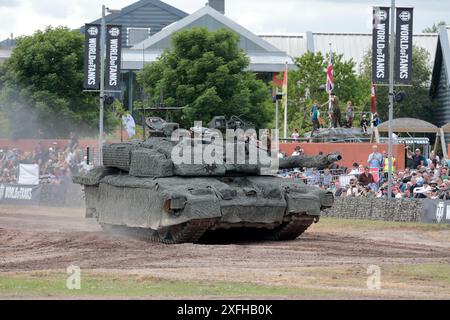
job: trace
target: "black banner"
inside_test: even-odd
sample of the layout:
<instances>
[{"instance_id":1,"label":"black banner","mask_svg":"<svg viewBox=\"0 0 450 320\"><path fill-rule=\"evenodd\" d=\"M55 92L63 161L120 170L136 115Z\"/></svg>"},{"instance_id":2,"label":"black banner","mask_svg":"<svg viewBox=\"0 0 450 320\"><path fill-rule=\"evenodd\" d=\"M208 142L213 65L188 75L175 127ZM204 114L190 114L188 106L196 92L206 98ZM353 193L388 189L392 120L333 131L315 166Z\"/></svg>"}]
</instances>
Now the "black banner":
<instances>
[{"instance_id":1,"label":"black banner","mask_svg":"<svg viewBox=\"0 0 450 320\"><path fill-rule=\"evenodd\" d=\"M27 185L5 184L0 184L0 203L3 204L31 205L39 205L40 201L41 185Z\"/></svg>"},{"instance_id":2,"label":"black banner","mask_svg":"<svg viewBox=\"0 0 450 320\"><path fill-rule=\"evenodd\" d=\"M373 54L372 61L372 81L377 84L384 83L388 83L389 79L389 43L390 11L390 7L373 7L373 45L372 50Z\"/></svg>"},{"instance_id":3,"label":"black banner","mask_svg":"<svg viewBox=\"0 0 450 320\"><path fill-rule=\"evenodd\" d=\"M413 8L396 8L396 63L395 82L403 84L410 84L412 80L412 61L413 39Z\"/></svg>"},{"instance_id":4,"label":"black banner","mask_svg":"<svg viewBox=\"0 0 450 320\"><path fill-rule=\"evenodd\" d=\"M100 86L100 45L101 29L100 25L92 24L85 24L85 46L84 69L84 88L92 90L98 90Z\"/></svg>"},{"instance_id":5,"label":"black banner","mask_svg":"<svg viewBox=\"0 0 450 320\"><path fill-rule=\"evenodd\" d=\"M106 76L105 89L108 91L121 91L121 62L122 40L122 29L120 25L108 25L106 35Z\"/></svg>"},{"instance_id":6,"label":"black banner","mask_svg":"<svg viewBox=\"0 0 450 320\"><path fill-rule=\"evenodd\" d=\"M421 217L421 222L428 223L446 224L450 224L450 201L438 200L432 200L426 199L423 203L423 211Z\"/></svg>"}]
</instances>

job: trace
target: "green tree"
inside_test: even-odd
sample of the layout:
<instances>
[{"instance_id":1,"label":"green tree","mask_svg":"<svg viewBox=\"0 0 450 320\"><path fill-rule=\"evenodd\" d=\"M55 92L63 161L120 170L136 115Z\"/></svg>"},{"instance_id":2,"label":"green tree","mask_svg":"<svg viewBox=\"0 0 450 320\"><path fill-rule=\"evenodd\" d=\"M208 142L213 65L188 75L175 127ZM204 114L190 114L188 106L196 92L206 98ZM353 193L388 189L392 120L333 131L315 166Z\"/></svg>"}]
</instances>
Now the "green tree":
<instances>
[{"instance_id":1,"label":"green tree","mask_svg":"<svg viewBox=\"0 0 450 320\"><path fill-rule=\"evenodd\" d=\"M289 130L297 128L303 133L311 130L312 126L309 120L310 107L311 107L313 100L318 100L322 105L328 102L328 95L324 87L326 80L326 69L328 65L328 56L324 56L321 52L313 53L309 52L295 59L297 70L289 72L289 99L288 103L289 117ZM370 96L370 81L368 83L357 75L355 71L356 65L353 60L345 61L342 55L334 53L333 56L334 81L335 82L334 93L339 97L342 111L344 110L347 101L352 101L357 110L362 111L367 105L367 96ZM320 109L323 118L327 119L328 104Z\"/></svg>"},{"instance_id":2,"label":"green tree","mask_svg":"<svg viewBox=\"0 0 450 320\"><path fill-rule=\"evenodd\" d=\"M98 120L98 97L90 93L83 93L83 73L84 37L78 30L72 31L65 27L53 28L49 27L42 31L37 31L33 35L19 38L16 47L11 56L3 65L0 72L0 79L2 86L0 93L0 110L10 124L12 137L67 137L70 131L75 131L81 134L96 133ZM114 122L111 113L107 111L106 128L110 128Z\"/></svg>"},{"instance_id":3,"label":"green tree","mask_svg":"<svg viewBox=\"0 0 450 320\"><path fill-rule=\"evenodd\" d=\"M256 79L255 74L244 70L249 66L249 59L242 50L238 48L239 37L231 31L223 29L210 33L206 28L193 28L195 29L181 31L174 35L172 41L172 48L164 52L157 62L145 66L143 70L137 76L138 81L150 96L153 104L163 103L167 106L174 107L184 107L181 116L176 120L186 127L192 126L194 121L202 121L205 125L215 116L222 115L227 116L236 115L240 116L245 120L253 122L258 128L265 126L271 119L271 106L268 88L262 81Z\"/></svg>"},{"instance_id":4,"label":"green tree","mask_svg":"<svg viewBox=\"0 0 450 320\"><path fill-rule=\"evenodd\" d=\"M431 27L424 28L423 33L437 33L439 29L440 26L445 26L448 24L444 21L441 21L436 24L435 22Z\"/></svg>"},{"instance_id":5,"label":"green tree","mask_svg":"<svg viewBox=\"0 0 450 320\"><path fill-rule=\"evenodd\" d=\"M412 63L412 83L410 87L396 87L396 90L406 92L406 100L400 103L394 104L394 117L397 118L405 117L422 119L429 122L433 122L435 105L430 99L429 94L429 83L431 76L431 66L429 66L430 56L426 50L420 47L413 46ZM388 86L377 86L377 109L382 121L388 118ZM362 73L361 77L366 79L365 81L370 82L372 70L372 53L368 52L364 58L362 65Z\"/></svg>"}]
</instances>

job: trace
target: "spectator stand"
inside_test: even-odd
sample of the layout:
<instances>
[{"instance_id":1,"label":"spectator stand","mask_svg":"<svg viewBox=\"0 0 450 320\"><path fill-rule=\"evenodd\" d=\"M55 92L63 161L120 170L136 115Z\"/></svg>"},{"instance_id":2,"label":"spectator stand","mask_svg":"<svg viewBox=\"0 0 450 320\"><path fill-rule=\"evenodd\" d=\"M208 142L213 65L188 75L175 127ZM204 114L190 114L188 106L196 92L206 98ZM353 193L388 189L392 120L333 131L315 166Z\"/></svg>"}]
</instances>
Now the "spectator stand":
<instances>
[{"instance_id":1,"label":"spectator stand","mask_svg":"<svg viewBox=\"0 0 450 320\"><path fill-rule=\"evenodd\" d=\"M423 135L430 134L436 134L436 140L434 150L437 149L439 139L441 142L444 158L447 158L447 148L445 144L445 137L446 129L450 134L450 124L446 127L440 128L428 122L419 119L411 118L398 118L393 120L392 124L393 132L396 134L406 134L408 138L400 138L397 136L394 137L394 144L409 144L412 142L414 150L418 144L423 148L423 153L425 157L428 157L430 147L429 142L426 137L416 137L417 133ZM389 132L389 121L380 124L376 129L380 134ZM380 143L387 142L388 137L384 138L381 137L375 142Z\"/></svg>"},{"instance_id":2,"label":"spectator stand","mask_svg":"<svg viewBox=\"0 0 450 320\"><path fill-rule=\"evenodd\" d=\"M0 203L26 205L55 205L53 206L77 205L81 204L82 196L81 188L72 184L72 176L79 173L86 172L92 169L93 165L88 162L89 157L96 160L95 149L90 156L80 146L75 138L72 143L62 146L57 142L52 143L49 147L45 147L43 143L37 142L32 151L23 151L17 148L0 147Z\"/></svg>"}]
</instances>

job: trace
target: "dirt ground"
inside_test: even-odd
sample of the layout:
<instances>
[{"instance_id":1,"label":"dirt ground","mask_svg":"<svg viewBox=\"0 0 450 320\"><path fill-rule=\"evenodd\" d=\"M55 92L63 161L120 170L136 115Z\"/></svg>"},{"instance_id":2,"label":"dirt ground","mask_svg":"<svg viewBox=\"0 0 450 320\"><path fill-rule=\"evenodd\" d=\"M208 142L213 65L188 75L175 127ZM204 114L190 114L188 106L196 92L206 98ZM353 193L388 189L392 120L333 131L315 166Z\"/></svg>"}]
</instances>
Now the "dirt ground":
<instances>
[{"instance_id":1,"label":"dirt ground","mask_svg":"<svg viewBox=\"0 0 450 320\"><path fill-rule=\"evenodd\" d=\"M85 219L83 210L54 208L0 206L0 274L17 273L43 270L57 270L64 272L69 265L76 265L85 270L93 270L104 274L149 276L172 280L249 282L257 284L314 288L330 288L338 290L335 298L349 297L374 298L450 298L450 285L444 282L438 291L424 283L422 288L412 290L417 284L402 282L394 277L397 267L427 264L450 265L450 229L425 231L412 228L370 228L366 229L337 226L324 220L313 226L297 240L289 242L242 243L213 245L199 245L187 244L170 246L145 242L133 238L104 234L94 219ZM387 282L383 293L368 292L366 286L366 270L369 265L378 265L386 269Z\"/></svg>"}]
</instances>

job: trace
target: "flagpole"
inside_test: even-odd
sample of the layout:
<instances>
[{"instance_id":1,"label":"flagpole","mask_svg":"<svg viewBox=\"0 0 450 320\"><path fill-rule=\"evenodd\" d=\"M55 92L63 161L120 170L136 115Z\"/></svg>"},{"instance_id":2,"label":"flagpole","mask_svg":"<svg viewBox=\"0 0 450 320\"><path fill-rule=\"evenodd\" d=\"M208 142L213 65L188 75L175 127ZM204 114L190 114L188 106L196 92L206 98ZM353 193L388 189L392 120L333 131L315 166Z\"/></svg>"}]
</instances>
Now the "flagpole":
<instances>
[{"instance_id":1,"label":"flagpole","mask_svg":"<svg viewBox=\"0 0 450 320\"><path fill-rule=\"evenodd\" d=\"M287 60L285 64L286 82L285 102L284 111L284 139L287 139L287 122L288 104L288 64Z\"/></svg>"},{"instance_id":2,"label":"flagpole","mask_svg":"<svg viewBox=\"0 0 450 320\"><path fill-rule=\"evenodd\" d=\"M374 97L376 97L375 87L375 83L373 81L371 84L371 116L370 121L371 126L370 126L373 131L374 127L373 122L374 120L374 110L375 110L373 106L374 104Z\"/></svg>"},{"instance_id":3,"label":"flagpole","mask_svg":"<svg viewBox=\"0 0 450 320\"><path fill-rule=\"evenodd\" d=\"M330 128L333 127L332 120L332 107L331 94L332 90L330 86L330 90L328 91L329 97L329 104L328 113L330 120ZM332 49L332 44L330 41L329 46L330 50L329 53L330 55L329 60L331 59ZM328 72L327 74L327 80L328 78ZM327 81L328 83L328 80Z\"/></svg>"},{"instance_id":4,"label":"flagpole","mask_svg":"<svg viewBox=\"0 0 450 320\"><path fill-rule=\"evenodd\" d=\"M279 121L278 117L279 117L278 113L279 108L278 95L279 94L278 89L278 85L276 88L275 98L276 102L275 115L275 139L277 146L279 142L279 130L278 125L279 127Z\"/></svg>"},{"instance_id":5,"label":"flagpole","mask_svg":"<svg viewBox=\"0 0 450 320\"><path fill-rule=\"evenodd\" d=\"M390 61L389 86L389 112L388 129L389 133L388 144L388 199L391 199L392 195L392 174L393 176L392 168L393 146L393 142L392 138L393 132L393 124L392 126L393 118L394 92L394 61L395 47L394 49L395 41L395 20L396 22L395 0L391 0L391 24L390 47L390 53L389 57Z\"/></svg>"}]
</instances>

